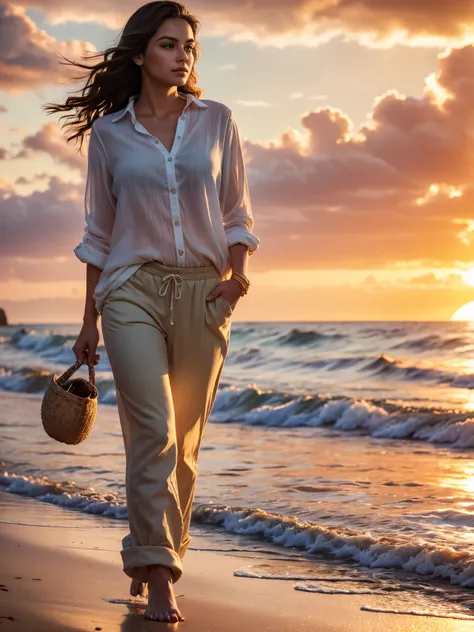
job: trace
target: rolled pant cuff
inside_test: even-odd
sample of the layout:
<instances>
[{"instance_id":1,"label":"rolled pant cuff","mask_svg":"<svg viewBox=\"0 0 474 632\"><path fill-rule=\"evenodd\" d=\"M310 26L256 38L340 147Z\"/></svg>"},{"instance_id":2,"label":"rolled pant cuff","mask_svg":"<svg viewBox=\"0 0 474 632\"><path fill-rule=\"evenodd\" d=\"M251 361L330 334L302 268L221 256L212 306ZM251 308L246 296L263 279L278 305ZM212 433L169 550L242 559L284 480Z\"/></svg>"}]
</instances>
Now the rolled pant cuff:
<instances>
[{"instance_id":1,"label":"rolled pant cuff","mask_svg":"<svg viewBox=\"0 0 474 632\"><path fill-rule=\"evenodd\" d=\"M121 552L123 563L123 569L126 574L133 579L144 582L148 582L148 565L162 565L171 568L174 584L178 581L182 574L183 568L180 556L172 549L162 546L132 546L123 549Z\"/></svg>"}]
</instances>

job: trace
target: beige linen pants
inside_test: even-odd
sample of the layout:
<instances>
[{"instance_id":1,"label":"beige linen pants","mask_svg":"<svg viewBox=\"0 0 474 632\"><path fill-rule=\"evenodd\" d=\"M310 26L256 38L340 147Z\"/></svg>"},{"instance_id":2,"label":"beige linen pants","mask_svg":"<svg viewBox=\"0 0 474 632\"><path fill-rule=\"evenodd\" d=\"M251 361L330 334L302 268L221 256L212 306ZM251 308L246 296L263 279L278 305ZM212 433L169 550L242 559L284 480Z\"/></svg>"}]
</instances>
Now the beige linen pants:
<instances>
[{"instance_id":1,"label":"beige linen pants","mask_svg":"<svg viewBox=\"0 0 474 632\"><path fill-rule=\"evenodd\" d=\"M126 458L126 488L130 533L122 541L123 570L130 577L140 581L148 581L148 565L157 564L168 566L172 570L174 583L179 579L183 571L182 558L190 543L189 529L197 472L198 455L204 427L211 411L229 344L232 309L223 296L208 302L205 297L222 280L215 267L175 268L153 261L143 265L125 282L106 297L102 312L102 333L115 381L120 422L122 427Z\"/></svg>"}]
</instances>

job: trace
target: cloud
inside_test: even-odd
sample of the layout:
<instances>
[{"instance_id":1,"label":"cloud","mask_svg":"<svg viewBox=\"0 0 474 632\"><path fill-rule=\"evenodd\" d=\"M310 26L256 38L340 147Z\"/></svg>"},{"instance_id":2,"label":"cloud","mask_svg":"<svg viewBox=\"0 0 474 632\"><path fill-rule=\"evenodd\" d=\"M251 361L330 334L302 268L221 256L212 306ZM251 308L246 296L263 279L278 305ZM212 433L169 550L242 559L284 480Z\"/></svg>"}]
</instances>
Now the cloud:
<instances>
[{"instance_id":1,"label":"cloud","mask_svg":"<svg viewBox=\"0 0 474 632\"><path fill-rule=\"evenodd\" d=\"M50 180L51 176L51 174L43 173L39 174L35 174L31 179L26 178L25 176L21 176L16 179L15 182L16 185L31 185L36 183L34 182L45 180Z\"/></svg>"},{"instance_id":2,"label":"cloud","mask_svg":"<svg viewBox=\"0 0 474 632\"><path fill-rule=\"evenodd\" d=\"M77 69L72 69L70 65L60 64L60 54L70 59L78 59L87 51L91 52L95 50L94 46L88 42L76 41L59 42L35 25L22 8L0 4L0 89L11 92L19 92L58 81L63 81L78 75Z\"/></svg>"},{"instance_id":3,"label":"cloud","mask_svg":"<svg viewBox=\"0 0 474 632\"><path fill-rule=\"evenodd\" d=\"M2 105L0 105L0 114L7 113L8 111L6 107Z\"/></svg>"},{"instance_id":4,"label":"cloud","mask_svg":"<svg viewBox=\"0 0 474 632\"><path fill-rule=\"evenodd\" d=\"M20 281L26 283L42 283L76 281L82 281L85 275L85 271L82 265L72 252L69 257L43 258L38 258L25 256L17 257L10 257L2 259L2 280L15 281Z\"/></svg>"},{"instance_id":5,"label":"cloud","mask_svg":"<svg viewBox=\"0 0 474 632\"><path fill-rule=\"evenodd\" d=\"M245 107L256 108L254 107L261 108L275 107L275 104L270 103L265 101L259 100L254 101L250 100L237 100L237 103Z\"/></svg>"},{"instance_id":6,"label":"cloud","mask_svg":"<svg viewBox=\"0 0 474 632\"><path fill-rule=\"evenodd\" d=\"M424 95L415 99L390 91L376 99L368 122L357 130L345 112L331 107L318 107L303 114L300 121L303 132L289 127L269 143L245 142L245 151L256 232L262 240L259 254L251 260L255 270L290 268L295 269L350 267L354 269L394 265L398 262L423 261L427 268L473 258L474 230L474 155L472 151L474 128L474 45L449 50L439 58L438 72L427 81ZM0 256L28 255L34 257L67 256L81 237L84 224L82 206L83 187L76 187L53 178L47 190L26 196L14 195L7 183L0 187ZM69 166L78 166L77 157L70 153L56 126L48 124L22 141L22 152L45 152Z\"/></svg>"},{"instance_id":7,"label":"cloud","mask_svg":"<svg viewBox=\"0 0 474 632\"><path fill-rule=\"evenodd\" d=\"M75 185L53 176L46 191L36 191L26 197L15 194L7 182L3 190L0 181L0 258L23 256L35 258L48 258L56 256L70 256L73 248L82 237L85 222L83 211L83 186Z\"/></svg>"},{"instance_id":8,"label":"cloud","mask_svg":"<svg viewBox=\"0 0 474 632\"><path fill-rule=\"evenodd\" d=\"M0 201L14 190L12 184L5 179L1 177L0 178Z\"/></svg>"},{"instance_id":9,"label":"cloud","mask_svg":"<svg viewBox=\"0 0 474 632\"><path fill-rule=\"evenodd\" d=\"M321 107L304 114L300 120L306 134L288 128L273 141L266 144L247 142L245 147L251 195L256 217L256 230L262 237L261 257L255 257L255 265L284 267L288 265L343 266L349 259L354 267L381 265L399 259L453 260L472 255L469 249L474 242L474 221L471 216L474 200L474 156L472 150L474 135L474 47L470 45L449 51L439 58L439 71L421 98L405 97L392 90L376 100L368 123L356 131L344 112L328 107ZM297 234L298 238L288 239L289 232ZM282 242L286 257L280 256Z\"/></svg>"},{"instance_id":10,"label":"cloud","mask_svg":"<svg viewBox=\"0 0 474 632\"><path fill-rule=\"evenodd\" d=\"M409 282L414 285L431 285L442 284L442 280L438 279L434 273L426 273L428 274L421 275L414 277Z\"/></svg>"},{"instance_id":11,"label":"cloud","mask_svg":"<svg viewBox=\"0 0 474 632\"><path fill-rule=\"evenodd\" d=\"M431 0L428 5L426 0L330 0L280 0L275 11L275 1L268 0L229 0L218 3L213 0L196 0L192 8L212 35L224 35L237 41L251 40L260 45L274 45L279 47L297 44L315 45L319 41L326 41L333 36L342 36L348 39L356 39L368 45L389 45L394 42L400 41L423 45L430 45L463 40L471 35L474 24L474 6L471 0ZM80 3L72 3L61 0L17 0L18 5L45 11L52 23L71 21L100 21L115 29L120 28L140 4L134 0L118 0L112 4L109 0L85 0Z\"/></svg>"},{"instance_id":12,"label":"cloud","mask_svg":"<svg viewBox=\"0 0 474 632\"><path fill-rule=\"evenodd\" d=\"M31 157L34 153L41 152L48 154L57 162L77 170L84 171L86 168L86 161L83 155L79 154L71 143L67 144L63 133L57 124L53 123L47 123L36 133L28 136L23 139L21 143L21 150L13 157L18 159Z\"/></svg>"}]
</instances>

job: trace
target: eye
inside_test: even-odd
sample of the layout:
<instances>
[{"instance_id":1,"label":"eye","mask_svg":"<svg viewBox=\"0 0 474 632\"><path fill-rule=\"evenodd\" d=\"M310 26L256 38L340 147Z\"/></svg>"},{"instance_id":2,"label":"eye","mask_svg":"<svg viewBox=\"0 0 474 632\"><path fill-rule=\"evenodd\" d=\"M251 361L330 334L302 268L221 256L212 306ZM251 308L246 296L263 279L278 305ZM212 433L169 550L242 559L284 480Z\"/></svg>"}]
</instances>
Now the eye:
<instances>
[{"instance_id":1,"label":"eye","mask_svg":"<svg viewBox=\"0 0 474 632\"><path fill-rule=\"evenodd\" d=\"M187 45L186 48L191 49L189 50L194 51L195 47L192 45ZM168 44L164 44L162 47L164 48L168 46L173 46L173 44L169 43Z\"/></svg>"}]
</instances>

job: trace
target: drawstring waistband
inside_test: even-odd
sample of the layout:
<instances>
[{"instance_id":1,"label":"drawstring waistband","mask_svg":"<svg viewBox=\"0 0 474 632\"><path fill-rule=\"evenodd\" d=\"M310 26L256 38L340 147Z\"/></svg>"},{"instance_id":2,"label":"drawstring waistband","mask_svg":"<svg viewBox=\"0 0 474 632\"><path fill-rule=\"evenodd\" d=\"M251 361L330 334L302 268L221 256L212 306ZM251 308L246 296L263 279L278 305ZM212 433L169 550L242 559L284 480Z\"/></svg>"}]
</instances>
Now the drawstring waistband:
<instances>
[{"instance_id":1,"label":"drawstring waistband","mask_svg":"<svg viewBox=\"0 0 474 632\"><path fill-rule=\"evenodd\" d=\"M168 288L173 280L174 284L174 292L172 289L171 300L171 305L170 309L171 315L171 325L174 325L173 315L174 313L174 297L178 300L181 296L182 290L183 278L178 274L173 273L167 275L163 278L163 282L160 288L159 293L160 296L165 296Z\"/></svg>"},{"instance_id":2,"label":"drawstring waistband","mask_svg":"<svg viewBox=\"0 0 474 632\"><path fill-rule=\"evenodd\" d=\"M159 295L164 297L166 294L170 285L173 284L172 290L170 310L171 314L171 325L174 325L174 299L178 300L182 294L182 286L184 281L200 280L213 278L217 281L222 278L215 266L191 267L175 267L163 264L161 261L152 260L147 262L140 267L140 269L161 279L161 285L159 291Z\"/></svg>"},{"instance_id":3,"label":"drawstring waistband","mask_svg":"<svg viewBox=\"0 0 474 632\"><path fill-rule=\"evenodd\" d=\"M176 274L185 280L195 280L213 278L221 278L220 274L215 266L191 267L178 267L166 265L158 261L154 260L146 263L141 266L140 269L156 276L163 277L168 274Z\"/></svg>"}]
</instances>

